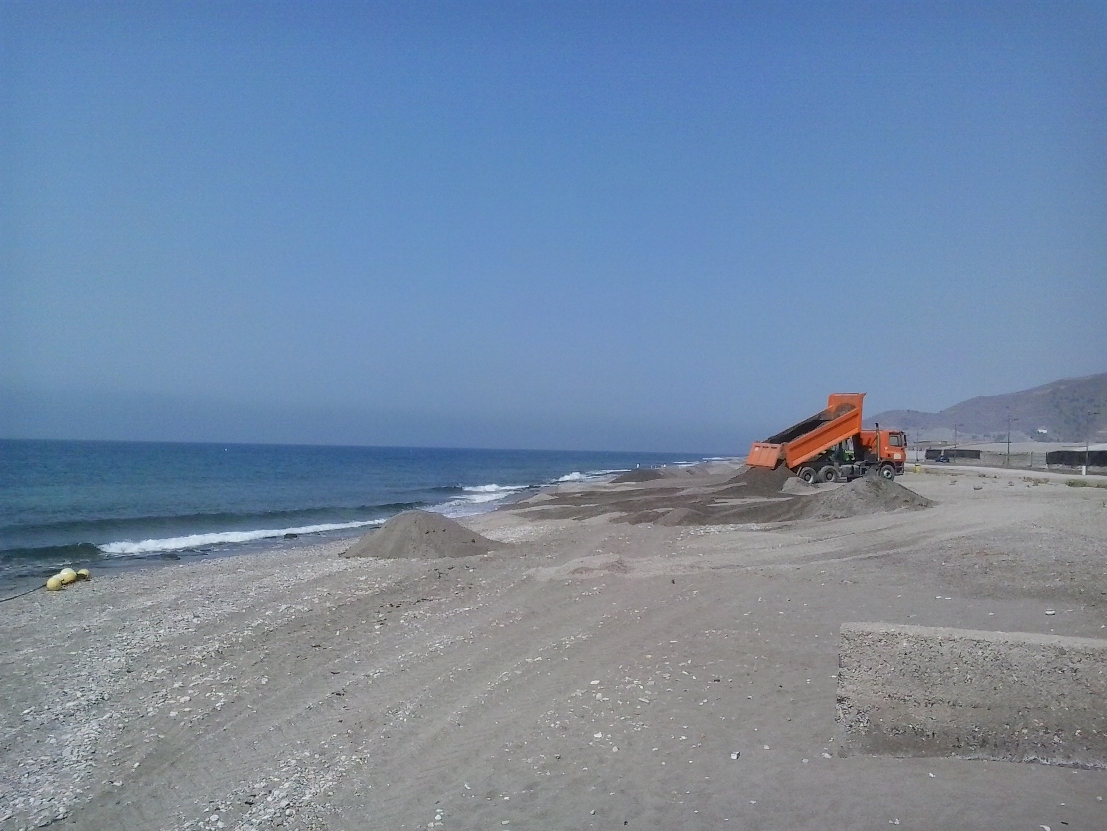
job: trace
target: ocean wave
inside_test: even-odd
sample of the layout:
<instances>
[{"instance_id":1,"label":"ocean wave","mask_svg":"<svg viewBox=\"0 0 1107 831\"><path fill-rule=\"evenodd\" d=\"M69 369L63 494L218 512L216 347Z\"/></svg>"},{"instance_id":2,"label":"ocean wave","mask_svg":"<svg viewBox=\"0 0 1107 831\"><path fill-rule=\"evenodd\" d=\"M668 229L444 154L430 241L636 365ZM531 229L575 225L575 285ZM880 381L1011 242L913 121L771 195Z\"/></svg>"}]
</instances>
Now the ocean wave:
<instances>
[{"instance_id":1,"label":"ocean wave","mask_svg":"<svg viewBox=\"0 0 1107 831\"><path fill-rule=\"evenodd\" d=\"M385 519L341 523L326 523L314 525L279 529L265 529L197 534L172 538L114 542L96 546L104 554L118 556L136 555L190 549L220 544L249 542L264 539L280 538L290 534L301 535L382 525Z\"/></svg>"},{"instance_id":2,"label":"ocean wave","mask_svg":"<svg viewBox=\"0 0 1107 831\"><path fill-rule=\"evenodd\" d=\"M485 485L467 486L462 488L462 493L459 498L446 502L432 509L452 516L464 515L465 511L458 513L458 509L462 509L475 505L485 505L503 500L513 495L532 488L528 485L512 485L486 484Z\"/></svg>"},{"instance_id":3,"label":"ocean wave","mask_svg":"<svg viewBox=\"0 0 1107 831\"><path fill-rule=\"evenodd\" d=\"M314 525L328 520L348 522L366 520L365 515L390 515L426 505L426 501L403 501L352 506L319 506L287 509L229 512L200 512L176 514L109 517L33 523L0 525L0 538L40 535L62 535L93 540L107 537L141 533L151 530L171 531L184 530L198 526L217 527L269 524L297 525ZM458 493L461 489L453 488L453 492Z\"/></svg>"},{"instance_id":4,"label":"ocean wave","mask_svg":"<svg viewBox=\"0 0 1107 831\"><path fill-rule=\"evenodd\" d=\"M452 501L445 504L449 505L454 503L469 504L481 504L499 501L505 498L509 494L501 493L478 493L467 495L461 499Z\"/></svg>"},{"instance_id":5,"label":"ocean wave","mask_svg":"<svg viewBox=\"0 0 1107 831\"><path fill-rule=\"evenodd\" d=\"M583 473L575 471L557 478L557 482L563 483L585 481L588 477Z\"/></svg>"},{"instance_id":6,"label":"ocean wave","mask_svg":"<svg viewBox=\"0 0 1107 831\"><path fill-rule=\"evenodd\" d=\"M486 484L488 485L469 486L463 487L463 491L467 493L504 493L515 492L530 487L526 485L510 485Z\"/></svg>"},{"instance_id":7,"label":"ocean wave","mask_svg":"<svg viewBox=\"0 0 1107 831\"><path fill-rule=\"evenodd\" d=\"M557 478L555 481L559 483L566 483L592 481L605 477L628 472L629 469L612 469L594 470L583 472L575 471Z\"/></svg>"},{"instance_id":8,"label":"ocean wave","mask_svg":"<svg viewBox=\"0 0 1107 831\"><path fill-rule=\"evenodd\" d=\"M463 493L459 499L450 502L465 502L478 504L499 501L522 491L528 490L531 486L521 485L513 485L503 486L495 484L487 484L489 485L470 486L463 488Z\"/></svg>"},{"instance_id":9,"label":"ocean wave","mask_svg":"<svg viewBox=\"0 0 1107 831\"><path fill-rule=\"evenodd\" d=\"M470 516L494 510L497 504L537 486L527 485L516 485L504 486L492 484L465 487L460 497L435 506L428 507L427 510L455 518Z\"/></svg>"}]
</instances>

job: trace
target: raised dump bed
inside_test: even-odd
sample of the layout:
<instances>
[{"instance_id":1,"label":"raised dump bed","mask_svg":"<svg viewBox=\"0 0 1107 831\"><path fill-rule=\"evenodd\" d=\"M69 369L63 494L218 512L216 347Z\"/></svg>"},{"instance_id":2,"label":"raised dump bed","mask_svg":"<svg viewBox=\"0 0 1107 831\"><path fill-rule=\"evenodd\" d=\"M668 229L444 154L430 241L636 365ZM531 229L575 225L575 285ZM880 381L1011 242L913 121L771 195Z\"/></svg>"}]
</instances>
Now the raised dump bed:
<instances>
[{"instance_id":1,"label":"raised dump bed","mask_svg":"<svg viewBox=\"0 0 1107 831\"><path fill-rule=\"evenodd\" d=\"M1107 768L1107 640L1024 633L998 632L869 623L843 623L839 643L838 713L840 752L910 756L946 756L1039 762L1099 768Z\"/></svg>"},{"instance_id":2,"label":"raised dump bed","mask_svg":"<svg viewBox=\"0 0 1107 831\"><path fill-rule=\"evenodd\" d=\"M781 461L792 470L836 444L859 433L862 422L863 393L837 393L829 396L827 408L770 437L763 442L754 442L746 463L753 466L775 468Z\"/></svg>"}]
</instances>

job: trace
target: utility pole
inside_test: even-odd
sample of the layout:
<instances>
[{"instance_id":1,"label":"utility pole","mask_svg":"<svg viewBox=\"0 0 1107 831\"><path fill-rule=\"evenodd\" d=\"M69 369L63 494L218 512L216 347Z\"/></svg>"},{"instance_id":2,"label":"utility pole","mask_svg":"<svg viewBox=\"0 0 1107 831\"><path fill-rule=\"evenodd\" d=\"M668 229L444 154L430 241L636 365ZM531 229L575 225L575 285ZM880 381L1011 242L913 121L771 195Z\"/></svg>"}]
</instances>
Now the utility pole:
<instances>
[{"instance_id":1,"label":"utility pole","mask_svg":"<svg viewBox=\"0 0 1107 831\"><path fill-rule=\"evenodd\" d=\"M1082 475L1087 475L1087 469L1089 465L1090 455L1090 435L1092 427L1094 423L1094 418L1100 414L1099 411L1089 412L1088 424L1086 428L1086 444L1085 463L1082 470Z\"/></svg>"},{"instance_id":2,"label":"utility pole","mask_svg":"<svg viewBox=\"0 0 1107 831\"><path fill-rule=\"evenodd\" d=\"M957 458L956 452L958 445L958 428L962 425L955 422L954 427L954 440L953 447L954 453L953 458Z\"/></svg>"},{"instance_id":3,"label":"utility pole","mask_svg":"<svg viewBox=\"0 0 1107 831\"><path fill-rule=\"evenodd\" d=\"M1012 419L1008 408L1007 417L1007 440L1006 461L1005 466L1010 467L1010 456L1011 434L1012 421L1018 422L1018 418Z\"/></svg>"}]
</instances>

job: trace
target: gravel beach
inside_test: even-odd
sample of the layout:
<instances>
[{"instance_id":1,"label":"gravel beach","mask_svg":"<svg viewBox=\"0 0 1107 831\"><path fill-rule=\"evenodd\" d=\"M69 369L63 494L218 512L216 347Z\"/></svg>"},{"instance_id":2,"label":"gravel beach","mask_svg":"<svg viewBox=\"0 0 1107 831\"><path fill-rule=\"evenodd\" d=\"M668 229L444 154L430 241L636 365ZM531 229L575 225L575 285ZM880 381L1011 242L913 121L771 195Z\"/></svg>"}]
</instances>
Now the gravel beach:
<instances>
[{"instance_id":1,"label":"gravel beach","mask_svg":"<svg viewBox=\"0 0 1107 831\"><path fill-rule=\"evenodd\" d=\"M900 476L911 497L882 492L863 504L852 485L770 493L744 491L738 468L717 465L619 484L561 486L510 508L464 520L469 528L506 546L482 555L438 558L343 558L346 541L107 574L54 593L38 591L0 606L0 829L335 829L842 828L1103 829L1107 824L1107 770L952 759L839 756L835 742L837 635L842 622L861 621L1107 638L1107 490L997 471L937 471ZM789 494L822 506L811 510L781 507Z\"/></svg>"}]
</instances>

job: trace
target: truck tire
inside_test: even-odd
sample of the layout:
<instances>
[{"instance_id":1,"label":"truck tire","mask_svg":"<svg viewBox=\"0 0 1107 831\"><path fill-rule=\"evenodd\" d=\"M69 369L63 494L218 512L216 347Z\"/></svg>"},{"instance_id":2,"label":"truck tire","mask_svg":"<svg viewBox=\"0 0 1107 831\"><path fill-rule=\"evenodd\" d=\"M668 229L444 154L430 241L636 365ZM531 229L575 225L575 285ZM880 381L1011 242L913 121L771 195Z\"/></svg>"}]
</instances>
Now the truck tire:
<instances>
[{"instance_id":1,"label":"truck tire","mask_svg":"<svg viewBox=\"0 0 1107 831\"><path fill-rule=\"evenodd\" d=\"M799 479L808 484L814 484L816 481L816 472L814 468L807 466L800 468L797 475Z\"/></svg>"},{"instance_id":2,"label":"truck tire","mask_svg":"<svg viewBox=\"0 0 1107 831\"><path fill-rule=\"evenodd\" d=\"M819 470L817 476L819 482L827 483L836 482L838 479L838 469L831 465L827 465Z\"/></svg>"},{"instance_id":3,"label":"truck tire","mask_svg":"<svg viewBox=\"0 0 1107 831\"><path fill-rule=\"evenodd\" d=\"M890 464L882 464L878 471L879 475L883 478L890 481L894 480L896 474L894 466Z\"/></svg>"}]
</instances>

